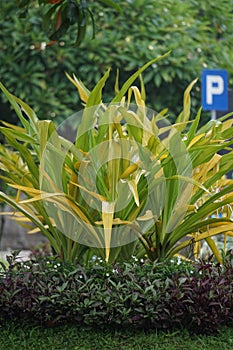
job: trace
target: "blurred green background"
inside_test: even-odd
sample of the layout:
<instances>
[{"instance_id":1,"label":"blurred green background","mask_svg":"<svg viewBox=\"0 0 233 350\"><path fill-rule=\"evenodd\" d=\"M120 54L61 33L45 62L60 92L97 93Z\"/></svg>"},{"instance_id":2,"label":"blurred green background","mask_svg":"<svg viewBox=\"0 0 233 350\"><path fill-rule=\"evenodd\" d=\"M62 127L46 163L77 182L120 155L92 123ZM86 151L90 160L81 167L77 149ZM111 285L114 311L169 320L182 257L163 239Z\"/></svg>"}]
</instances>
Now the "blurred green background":
<instances>
[{"instance_id":1,"label":"blurred green background","mask_svg":"<svg viewBox=\"0 0 233 350\"><path fill-rule=\"evenodd\" d=\"M111 76L104 90L106 103L113 95L117 67L120 73L121 84L135 71L149 60L172 49L170 56L149 68L143 75L147 93L147 105L157 111L168 107L171 121L178 114L182 107L182 97L186 86L194 79L201 76L201 69L206 68L216 68L227 69L229 74L229 86L233 88L233 11L232 0L214 0L210 1L194 0L134 0L116 1L122 9L121 13L98 2L89 1L88 5L94 16L96 27L94 40L92 40L92 25L90 21L86 37L80 47L75 47L73 44L76 33L76 28L71 27L67 33L53 46L48 46L49 40L42 26L42 19L45 8L38 5L38 1L32 1L26 16L20 18L20 12L14 0L1 0L0 45L0 79L10 91L31 105L41 119L53 118L58 123L82 108L75 89L65 76L65 71L72 75L74 73L91 89L104 73L108 67L112 67ZM0 119L11 121L15 121L13 112L2 93L0 99L1 108ZM200 80L192 91L193 103L193 117L201 103L200 96ZM202 122L209 118L209 113L203 113Z\"/></svg>"}]
</instances>

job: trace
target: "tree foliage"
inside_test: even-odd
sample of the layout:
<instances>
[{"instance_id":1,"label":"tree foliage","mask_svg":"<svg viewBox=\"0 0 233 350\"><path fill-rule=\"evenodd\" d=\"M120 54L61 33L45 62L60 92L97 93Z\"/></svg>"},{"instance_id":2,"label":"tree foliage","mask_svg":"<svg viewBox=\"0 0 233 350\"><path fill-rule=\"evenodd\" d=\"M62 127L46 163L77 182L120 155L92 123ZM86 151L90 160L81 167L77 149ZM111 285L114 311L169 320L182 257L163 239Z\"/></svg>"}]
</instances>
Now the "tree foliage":
<instances>
[{"instance_id":1,"label":"tree foliage","mask_svg":"<svg viewBox=\"0 0 233 350\"><path fill-rule=\"evenodd\" d=\"M44 6L44 10L42 14L42 22L43 28L47 33L50 40L51 40L50 45L52 45L62 38L63 35L67 33L68 29L71 27L76 27L76 33L75 46L79 46L84 39L86 34L86 30L90 20L92 22L93 30L93 38L95 33L94 18L92 13L86 0L38 0L38 4ZM22 15L25 16L31 3L35 3L35 1L29 0L16 0L17 4L22 11ZM120 6L114 1L110 0L101 0L97 2L103 3L121 12Z\"/></svg>"},{"instance_id":2,"label":"tree foliage","mask_svg":"<svg viewBox=\"0 0 233 350\"><path fill-rule=\"evenodd\" d=\"M56 45L49 46L50 41L43 27L43 17L47 10L46 6L38 6L36 2L31 2L26 18L20 18L18 9L13 0L2 0L2 18L0 36L0 73L1 79L10 90L33 106L40 118L51 118L56 117L61 120L68 116L76 109L83 108L71 85L68 93L65 71L71 74L75 72L91 89L105 72L108 67L112 67L109 83L105 89L105 94L110 100L113 95L112 87L114 84L116 68L120 70L120 82L122 82L147 61L172 49L171 55L161 62L152 66L143 76L147 91L147 104L157 110L168 106L171 115L177 114L182 104L181 97L186 86L196 77L200 77L202 68L223 68L228 70L230 78L230 86L233 87L233 57L232 46L233 42L232 21L233 10L231 0L214 0L210 2L193 0L189 1L185 0L133 0L119 1L121 8L121 14L112 8L104 6L98 1L89 1L88 6L95 19L96 27L95 39L92 39L93 31L91 21L87 27L85 41L78 48L73 45L76 39L77 32L74 25L67 29L67 33L61 36ZM194 109L200 106L200 81L192 94ZM2 112L1 119L8 119L11 114L4 103L1 108Z\"/></svg>"}]
</instances>

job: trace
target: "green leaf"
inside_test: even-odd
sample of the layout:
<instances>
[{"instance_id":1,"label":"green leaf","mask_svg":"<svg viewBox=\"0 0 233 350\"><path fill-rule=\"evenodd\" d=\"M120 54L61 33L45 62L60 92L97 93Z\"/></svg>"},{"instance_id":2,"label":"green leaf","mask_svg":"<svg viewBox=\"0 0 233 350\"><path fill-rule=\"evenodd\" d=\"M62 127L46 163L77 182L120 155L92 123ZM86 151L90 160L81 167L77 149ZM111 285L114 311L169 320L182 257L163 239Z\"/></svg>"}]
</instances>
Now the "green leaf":
<instances>
[{"instance_id":1,"label":"green leaf","mask_svg":"<svg viewBox=\"0 0 233 350\"><path fill-rule=\"evenodd\" d=\"M115 1L109 0L98 0L101 2L107 5L112 7L119 12L122 13L122 9L121 9L120 5L118 5Z\"/></svg>"},{"instance_id":2,"label":"green leaf","mask_svg":"<svg viewBox=\"0 0 233 350\"><path fill-rule=\"evenodd\" d=\"M201 107L198 111L197 115L193 122L192 123L192 124L187 134L187 143L185 144L189 145L192 140L195 136L198 126L200 121L202 108Z\"/></svg>"},{"instance_id":3,"label":"green leaf","mask_svg":"<svg viewBox=\"0 0 233 350\"><path fill-rule=\"evenodd\" d=\"M178 117L176 121L176 123L185 123L182 125L176 126L177 130L181 132L185 129L186 125L185 124L189 119L190 115L191 103L190 93L194 85L197 81L198 79L193 80L186 89L184 94L183 103L183 110Z\"/></svg>"},{"instance_id":4,"label":"green leaf","mask_svg":"<svg viewBox=\"0 0 233 350\"><path fill-rule=\"evenodd\" d=\"M13 130L12 130L5 128L0 128L1 131L5 136L9 144L20 153L21 157L23 158L25 162L28 166L29 170L33 176L35 180L39 181L38 180L38 168L35 163L35 161L32 156L30 151L22 144L16 141L16 140L13 134L12 133Z\"/></svg>"},{"instance_id":5,"label":"green leaf","mask_svg":"<svg viewBox=\"0 0 233 350\"><path fill-rule=\"evenodd\" d=\"M4 134L4 130L7 134L9 131L11 135L16 139L23 142L28 143L35 143L35 139L32 137L28 135L23 132L22 132L15 130L7 128L0 127L1 132Z\"/></svg>"},{"instance_id":6,"label":"green leaf","mask_svg":"<svg viewBox=\"0 0 233 350\"><path fill-rule=\"evenodd\" d=\"M96 85L90 94L87 101L86 108L90 107L97 106L101 103L102 99L102 90L105 84L105 83L109 76L110 72L110 68L109 68L104 75Z\"/></svg>"},{"instance_id":7,"label":"green leaf","mask_svg":"<svg viewBox=\"0 0 233 350\"><path fill-rule=\"evenodd\" d=\"M41 232L45 235L54 247L57 246L57 243L53 237L49 232L50 231L46 230L40 221L32 211L24 205L20 204L10 197L4 193L0 191L0 199L4 200L7 203L12 207L18 210L33 223L38 227L40 228Z\"/></svg>"},{"instance_id":8,"label":"green leaf","mask_svg":"<svg viewBox=\"0 0 233 350\"><path fill-rule=\"evenodd\" d=\"M155 63L161 60L169 55L171 51L169 51L163 55L151 60L142 67L136 72L125 82L123 86L119 92L113 99L111 102L112 103L116 103L120 102L123 97L126 93L127 91L133 83L143 72L145 70L150 66Z\"/></svg>"},{"instance_id":9,"label":"green leaf","mask_svg":"<svg viewBox=\"0 0 233 350\"><path fill-rule=\"evenodd\" d=\"M16 102L15 96L10 93L9 92L4 86L1 82L0 85L0 87L3 92L8 99L16 113L25 129L28 130L29 130L29 124L27 120L23 117L21 110L19 106Z\"/></svg>"},{"instance_id":10,"label":"green leaf","mask_svg":"<svg viewBox=\"0 0 233 350\"><path fill-rule=\"evenodd\" d=\"M94 89L91 92L88 98L83 114L81 123L79 127L76 142L76 146L86 152L89 148L89 136L91 139L91 133L88 131L92 131L95 125L96 119L96 115L95 113L97 109L98 109L102 99L102 90L108 77L110 73L110 69L108 69L106 73L104 75L96 85Z\"/></svg>"}]
</instances>

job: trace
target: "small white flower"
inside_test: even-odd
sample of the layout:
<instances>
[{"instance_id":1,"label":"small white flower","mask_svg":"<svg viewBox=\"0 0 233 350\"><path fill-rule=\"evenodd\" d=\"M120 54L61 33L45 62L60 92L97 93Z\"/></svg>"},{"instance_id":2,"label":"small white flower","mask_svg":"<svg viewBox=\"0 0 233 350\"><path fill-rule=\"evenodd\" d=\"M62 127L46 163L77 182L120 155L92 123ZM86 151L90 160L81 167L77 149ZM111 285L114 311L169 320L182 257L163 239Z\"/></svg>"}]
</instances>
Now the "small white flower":
<instances>
[{"instance_id":1,"label":"small white flower","mask_svg":"<svg viewBox=\"0 0 233 350\"><path fill-rule=\"evenodd\" d=\"M41 50L45 50L46 48L46 42L41 42Z\"/></svg>"}]
</instances>

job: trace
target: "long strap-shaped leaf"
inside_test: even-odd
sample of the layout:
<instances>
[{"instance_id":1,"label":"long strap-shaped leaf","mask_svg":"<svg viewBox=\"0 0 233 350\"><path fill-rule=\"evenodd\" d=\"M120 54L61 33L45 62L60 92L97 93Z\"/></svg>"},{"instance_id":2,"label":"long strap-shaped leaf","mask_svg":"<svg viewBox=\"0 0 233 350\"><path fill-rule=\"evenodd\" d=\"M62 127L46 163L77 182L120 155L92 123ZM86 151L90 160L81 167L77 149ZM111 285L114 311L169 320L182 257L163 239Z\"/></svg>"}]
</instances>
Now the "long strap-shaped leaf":
<instances>
[{"instance_id":1,"label":"long strap-shaped leaf","mask_svg":"<svg viewBox=\"0 0 233 350\"><path fill-rule=\"evenodd\" d=\"M110 69L108 69L106 73L104 75L96 85L94 89L91 92L88 98L85 109L83 113L82 120L80 125L78 131L76 142L76 146L79 148L84 151L88 151L89 147L89 139L88 141L87 133L93 129L95 125L96 117L95 112L96 110L99 106L101 102L102 98L102 90L109 75L110 71Z\"/></svg>"},{"instance_id":2,"label":"long strap-shaped leaf","mask_svg":"<svg viewBox=\"0 0 233 350\"><path fill-rule=\"evenodd\" d=\"M111 239L112 228L113 222L114 212L114 208L115 204L112 202L103 202L102 205L102 217L104 228L105 246L106 258L105 256L106 262L108 262L110 253Z\"/></svg>"},{"instance_id":3,"label":"long strap-shaped leaf","mask_svg":"<svg viewBox=\"0 0 233 350\"><path fill-rule=\"evenodd\" d=\"M145 70L150 66L155 63L161 60L169 55L171 51L169 51L163 55L151 60L142 67L137 71L125 82L123 86L119 92L114 98L111 102L112 103L119 103L122 99L135 80L142 74L144 70Z\"/></svg>"},{"instance_id":4,"label":"long strap-shaped leaf","mask_svg":"<svg viewBox=\"0 0 233 350\"><path fill-rule=\"evenodd\" d=\"M0 128L0 129L2 133L6 138L9 144L16 150L17 150L24 161L27 165L30 171L33 176L35 181L34 182L38 181L38 167L37 167L30 151L21 143L17 141L14 134L12 134L12 130L11 130L7 128Z\"/></svg>"},{"instance_id":5,"label":"long strap-shaped leaf","mask_svg":"<svg viewBox=\"0 0 233 350\"><path fill-rule=\"evenodd\" d=\"M183 106L183 110L178 117L175 123L186 122L189 120L190 114L191 104L191 100L190 93L194 85L197 81L197 79L194 80L194 81L189 84L184 93ZM185 128L185 124L177 127L176 127L178 131L182 132Z\"/></svg>"},{"instance_id":6,"label":"long strap-shaped leaf","mask_svg":"<svg viewBox=\"0 0 233 350\"><path fill-rule=\"evenodd\" d=\"M227 224L223 225L214 228L210 228L210 229L202 233L195 236L195 240L194 238L188 239L186 241L179 244L171 249L167 257L172 256L188 246L195 243L212 237L225 232L232 231L233 229L233 223L225 223Z\"/></svg>"},{"instance_id":7,"label":"long strap-shaped leaf","mask_svg":"<svg viewBox=\"0 0 233 350\"><path fill-rule=\"evenodd\" d=\"M190 232L193 232L203 225L203 221L205 223L204 219L217 210L223 206L233 202L233 195L232 195L225 199L220 201L217 201L217 199L222 196L218 194L210 198L210 200L204 203L202 207L199 208L197 212L192 215L191 215L178 227L174 230L172 234L171 241L169 242L173 243L177 241L183 237ZM211 203L211 198L213 201L213 203Z\"/></svg>"},{"instance_id":8,"label":"long strap-shaped leaf","mask_svg":"<svg viewBox=\"0 0 233 350\"><path fill-rule=\"evenodd\" d=\"M38 227L39 227L44 236L47 237L53 247L56 247L58 242L53 237L40 221L36 215L25 206L22 205L24 204L20 204L13 199L6 195L5 193L1 192L0 193L0 199L4 200L7 203L12 207L18 210L33 223Z\"/></svg>"},{"instance_id":9,"label":"long strap-shaped leaf","mask_svg":"<svg viewBox=\"0 0 233 350\"><path fill-rule=\"evenodd\" d=\"M25 129L31 134L36 130L36 124L38 119L36 115L32 109L25 103L20 99L13 95L6 89L2 83L0 83L0 88L8 99L16 113ZM31 123L31 124L26 120L21 111L20 106L24 111L30 119Z\"/></svg>"}]
</instances>

